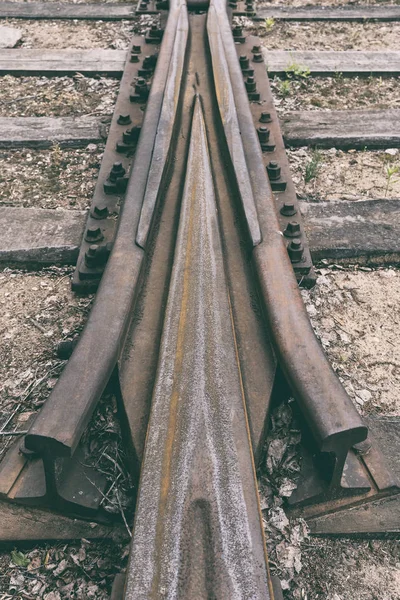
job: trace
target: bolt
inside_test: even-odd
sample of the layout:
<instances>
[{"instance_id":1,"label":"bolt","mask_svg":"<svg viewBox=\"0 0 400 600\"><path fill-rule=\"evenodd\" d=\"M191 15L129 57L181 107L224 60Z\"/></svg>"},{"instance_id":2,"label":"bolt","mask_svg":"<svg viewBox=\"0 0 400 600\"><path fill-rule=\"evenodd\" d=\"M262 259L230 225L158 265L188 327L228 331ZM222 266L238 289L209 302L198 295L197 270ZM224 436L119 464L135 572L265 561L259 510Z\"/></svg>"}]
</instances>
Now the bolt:
<instances>
[{"instance_id":1,"label":"bolt","mask_svg":"<svg viewBox=\"0 0 400 600\"><path fill-rule=\"evenodd\" d=\"M259 45L254 45L252 49L252 53L255 54L261 53L261 46Z\"/></svg>"},{"instance_id":2,"label":"bolt","mask_svg":"<svg viewBox=\"0 0 400 600\"><path fill-rule=\"evenodd\" d=\"M133 45L132 48L131 53L133 54L137 54L141 53L141 46L139 45Z\"/></svg>"},{"instance_id":3,"label":"bolt","mask_svg":"<svg viewBox=\"0 0 400 600\"><path fill-rule=\"evenodd\" d=\"M103 187L105 194L112 194L120 192L124 189L121 186L124 181L123 179L126 172L121 162L114 163L107 180L104 182Z\"/></svg>"},{"instance_id":4,"label":"bolt","mask_svg":"<svg viewBox=\"0 0 400 600\"><path fill-rule=\"evenodd\" d=\"M116 174L118 177L122 177L124 176L126 171L121 162L115 162L112 167L111 172L112 173Z\"/></svg>"},{"instance_id":5,"label":"bolt","mask_svg":"<svg viewBox=\"0 0 400 600\"><path fill-rule=\"evenodd\" d=\"M161 31L158 27L157 25L152 25L149 31L149 36L153 38L157 38L161 37Z\"/></svg>"},{"instance_id":6,"label":"bolt","mask_svg":"<svg viewBox=\"0 0 400 600\"><path fill-rule=\"evenodd\" d=\"M148 90L146 82L144 78L141 77L137 79L135 86L135 92L139 95L144 95Z\"/></svg>"},{"instance_id":7,"label":"bolt","mask_svg":"<svg viewBox=\"0 0 400 600\"><path fill-rule=\"evenodd\" d=\"M154 60L152 56L145 56L144 60L143 61L143 68L145 69L149 69L153 68L153 60Z\"/></svg>"},{"instance_id":8,"label":"bolt","mask_svg":"<svg viewBox=\"0 0 400 600\"><path fill-rule=\"evenodd\" d=\"M254 77L253 76L249 76L246 81L245 84L245 85L247 92L255 92L256 90L256 82Z\"/></svg>"},{"instance_id":9,"label":"bolt","mask_svg":"<svg viewBox=\"0 0 400 600\"><path fill-rule=\"evenodd\" d=\"M279 179L281 175L281 169L276 161L270 161L267 167L268 176L271 181L275 181Z\"/></svg>"},{"instance_id":10,"label":"bolt","mask_svg":"<svg viewBox=\"0 0 400 600\"><path fill-rule=\"evenodd\" d=\"M74 338L75 339L62 341L58 344L56 352L59 359L64 360L68 360L70 357L78 342L78 335Z\"/></svg>"},{"instance_id":11,"label":"bolt","mask_svg":"<svg viewBox=\"0 0 400 600\"><path fill-rule=\"evenodd\" d=\"M300 240L292 240L289 245L288 248L288 253L292 263L297 263L302 261L304 249Z\"/></svg>"},{"instance_id":12,"label":"bolt","mask_svg":"<svg viewBox=\"0 0 400 600\"><path fill-rule=\"evenodd\" d=\"M243 33L242 27L238 26L235 26L233 29L233 36L234 38L238 37L242 37Z\"/></svg>"},{"instance_id":13,"label":"bolt","mask_svg":"<svg viewBox=\"0 0 400 600\"><path fill-rule=\"evenodd\" d=\"M284 203L281 209L280 208L280 213L284 216L290 217L288 216L294 216L297 212L293 203Z\"/></svg>"},{"instance_id":14,"label":"bolt","mask_svg":"<svg viewBox=\"0 0 400 600\"><path fill-rule=\"evenodd\" d=\"M270 113L266 112L262 112L260 117L259 121L263 123L267 123L271 122L271 117Z\"/></svg>"},{"instance_id":15,"label":"bolt","mask_svg":"<svg viewBox=\"0 0 400 600\"><path fill-rule=\"evenodd\" d=\"M104 237L102 233L101 228L98 226L91 226L86 230L86 234L85 239L88 242L96 242L101 241Z\"/></svg>"},{"instance_id":16,"label":"bolt","mask_svg":"<svg viewBox=\"0 0 400 600\"><path fill-rule=\"evenodd\" d=\"M129 147L126 143L124 138L123 141L117 141L116 146L116 151L121 154L127 153L129 149ZM125 135L124 133L124 135L123 138Z\"/></svg>"},{"instance_id":17,"label":"bolt","mask_svg":"<svg viewBox=\"0 0 400 600\"><path fill-rule=\"evenodd\" d=\"M133 134L134 128L129 128L131 129L127 129L123 134L123 143L126 144L132 144L133 140Z\"/></svg>"},{"instance_id":18,"label":"bolt","mask_svg":"<svg viewBox=\"0 0 400 600\"><path fill-rule=\"evenodd\" d=\"M263 62L263 58L262 53L253 53L253 62L259 63Z\"/></svg>"},{"instance_id":19,"label":"bolt","mask_svg":"<svg viewBox=\"0 0 400 600\"><path fill-rule=\"evenodd\" d=\"M120 125L128 125L131 123L131 119L129 113L128 115L124 115L120 114L118 118L117 123Z\"/></svg>"},{"instance_id":20,"label":"bolt","mask_svg":"<svg viewBox=\"0 0 400 600\"><path fill-rule=\"evenodd\" d=\"M95 257L99 249L99 245L97 244L91 244L87 250L85 254L86 257L90 257L91 258Z\"/></svg>"},{"instance_id":21,"label":"bolt","mask_svg":"<svg viewBox=\"0 0 400 600\"><path fill-rule=\"evenodd\" d=\"M284 232L284 236L291 238L299 237L301 235L300 224L294 221L290 222L289 222Z\"/></svg>"},{"instance_id":22,"label":"bolt","mask_svg":"<svg viewBox=\"0 0 400 600\"><path fill-rule=\"evenodd\" d=\"M91 244L85 254L85 262L86 266L91 267L92 267L96 266L97 258L97 256L99 252L100 246L96 244Z\"/></svg>"},{"instance_id":23,"label":"bolt","mask_svg":"<svg viewBox=\"0 0 400 600\"><path fill-rule=\"evenodd\" d=\"M139 56L136 54L132 54L130 60L131 63L138 63L139 61Z\"/></svg>"},{"instance_id":24,"label":"bolt","mask_svg":"<svg viewBox=\"0 0 400 600\"><path fill-rule=\"evenodd\" d=\"M241 55L239 58L240 65L242 70L245 70L249 68L249 58L245 55Z\"/></svg>"},{"instance_id":25,"label":"bolt","mask_svg":"<svg viewBox=\"0 0 400 600\"><path fill-rule=\"evenodd\" d=\"M135 126L134 127L127 129L123 134L123 140L124 144L129 144L131 145L138 140L140 134L141 128L142 127Z\"/></svg>"},{"instance_id":26,"label":"bolt","mask_svg":"<svg viewBox=\"0 0 400 600\"><path fill-rule=\"evenodd\" d=\"M108 212L108 207L104 204L99 204L101 205L97 205L93 208L92 215L93 217L99 219L103 219L107 217L109 213Z\"/></svg>"},{"instance_id":27,"label":"bolt","mask_svg":"<svg viewBox=\"0 0 400 600\"><path fill-rule=\"evenodd\" d=\"M264 144L268 142L270 136L270 132L268 128L265 126L259 126L257 130L260 143Z\"/></svg>"}]
</instances>

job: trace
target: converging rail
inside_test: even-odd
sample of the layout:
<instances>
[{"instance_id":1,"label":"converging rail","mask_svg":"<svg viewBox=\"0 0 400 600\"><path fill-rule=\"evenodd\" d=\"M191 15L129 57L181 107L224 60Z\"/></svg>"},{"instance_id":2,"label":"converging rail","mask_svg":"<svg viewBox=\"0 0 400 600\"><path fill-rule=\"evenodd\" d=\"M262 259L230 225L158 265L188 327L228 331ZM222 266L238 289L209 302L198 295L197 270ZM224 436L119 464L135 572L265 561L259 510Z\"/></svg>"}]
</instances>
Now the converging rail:
<instances>
[{"instance_id":1,"label":"converging rail","mask_svg":"<svg viewBox=\"0 0 400 600\"><path fill-rule=\"evenodd\" d=\"M302 414L312 442L303 463L314 468L300 483L290 502L296 507L323 503L326 511L352 497L388 494L398 489L371 444L367 429L326 358L310 324L299 290L299 282L311 285L315 278L262 55L256 38L245 38L239 26L231 30L231 11L222 0L211 0L209 4L171 0L165 30L152 27L144 38L132 42L73 281L77 291L99 288L85 328L54 390L24 437L22 452L18 443L0 466L0 492L7 501L39 505L91 519L101 518L101 495L106 482L84 465L81 438L112 373L117 371L124 438L130 454L129 467L139 486L128 570L117 598L280 598L269 573L255 473L262 452L270 403L285 392L285 381Z\"/></svg>"}]
</instances>

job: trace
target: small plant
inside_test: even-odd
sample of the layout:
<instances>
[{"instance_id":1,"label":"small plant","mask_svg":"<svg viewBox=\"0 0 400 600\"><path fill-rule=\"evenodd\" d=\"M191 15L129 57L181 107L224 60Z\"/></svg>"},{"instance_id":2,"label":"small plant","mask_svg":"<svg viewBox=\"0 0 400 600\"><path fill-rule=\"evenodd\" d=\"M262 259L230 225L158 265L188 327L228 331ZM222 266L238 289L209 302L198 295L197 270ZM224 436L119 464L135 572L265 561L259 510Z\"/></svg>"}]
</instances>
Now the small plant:
<instances>
[{"instance_id":1,"label":"small plant","mask_svg":"<svg viewBox=\"0 0 400 600\"><path fill-rule=\"evenodd\" d=\"M387 194L390 186L390 185L399 180L394 176L400 173L400 165L388 165L390 164L386 165L386 181L385 198Z\"/></svg>"},{"instance_id":2,"label":"small plant","mask_svg":"<svg viewBox=\"0 0 400 600\"><path fill-rule=\"evenodd\" d=\"M265 28L266 32L270 32L273 28L275 24L275 20L273 17L269 17L265 19Z\"/></svg>"},{"instance_id":3,"label":"small plant","mask_svg":"<svg viewBox=\"0 0 400 600\"><path fill-rule=\"evenodd\" d=\"M306 164L304 177L305 179L305 183L309 183L311 180L316 178L320 169L322 160L322 153L318 150L314 150L311 157L310 161Z\"/></svg>"},{"instance_id":4,"label":"small plant","mask_svg":"<svg viewBox=\"0 0 400 600\"><path fill-rule=\"evenodd\" d=\"M50 152L51 162L53 166L57 169L60 169L62 165L63 157L63 153L58 143L55 143L52 147Z\"/></svg>"},{"instance_id":5,"label":"small plant","mask_svg":"<svg viewBox=\"0 0 400 600\"><path fill-rule=\"evenodd\" d=\"M293 62L289 64L288 65L285 72L287 77L290 78L301 78L305 79L305 78L309 77L311 72L309 68L305 66L303 66L295 62Z\"/></svg>"},{"instance_id":6,"label":"small plant","mask_svg":"<svg viewBox=\"0 0 400 600\"><path fill-rule=\"evenodd\" d=\"M286 97L290 95L291 91L291 82L287 80L283 80L279 82L278 86L278 90L282 97Z\"/></svg>"},{"instance_id":7,"label":"small plant","mask_svg":"<svg viewBox=\"0 0 400 600\"><path fill-rule=\"evenodd\" d=\"M59 145L56 142L52 147L49 153L49 162L47 168L47 182L50 190L54 192L59 191L60 181L60 176L63 170L64 166L64 155Z\"/></svg>"}]
</instances>

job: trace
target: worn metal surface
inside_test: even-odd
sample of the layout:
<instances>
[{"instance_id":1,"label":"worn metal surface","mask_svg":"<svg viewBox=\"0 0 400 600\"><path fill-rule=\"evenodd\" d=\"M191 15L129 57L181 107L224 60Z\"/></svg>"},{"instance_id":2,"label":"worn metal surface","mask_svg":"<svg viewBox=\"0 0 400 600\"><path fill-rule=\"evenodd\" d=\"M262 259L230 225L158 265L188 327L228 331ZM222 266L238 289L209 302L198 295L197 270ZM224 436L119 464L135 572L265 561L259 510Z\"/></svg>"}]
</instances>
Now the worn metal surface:
<instances>
[{"instance_id":1,"label":"worn metal surface","mask_svg":"<svg viewBox=\"0 0 400 600\"><path fill-rule=\"evenodd\" d=\"M188 33L188 20L186 6L181 6L178 14L176 33L164 92L162 105L147 183L136 238L136 242L140 247L145 248L158 196L165 182L161 179L168 171L168 161L172 159L169 154L173 132L177 125L176 114L179 102Z\"/></svg>"},{"instance_id":2,"label":"worn metal surface","mask_svg":"<svg viewBox=\"0 0 400 600\"><path fill-rule=\"evenodd\" d=\"M269 598L266 559L252 455L223 259L214 188L208 153L205 126L198 96L195 104L187 169L175 255L148 431L134 529L125 598L173 597L190 598L243 598L248 597Z\"/></svg>"},{"instance_id":3,"label":"worn metal surface","mask_svg":"<svg viewBox=\"0 0 400 600\"><path fill-rule=\"evenodd\" d=\"M259 39L253 36L248 36L243 43L236 45L236 50L242 69L242 77L247 82L249 75L253 75L259 100L249 103L262 151L263 162L267 171L273 193L273 197L280 227L289 252L292 257L292 264L298 280L304 286L310 287L316 282L308 242L305 233L294 184L291 175L290 166L286 154L278 117L275 109L265 65L259 52L260 48ZM300 244L300 248L293 252L293 245ZM240 77L239 71L235 76Z\"/></svg>"},{"instance_id":4,"label":"worn metal surface","mask_svg":"<svg viewBox=\"0 0 400 600\"><path fill-rule=\"evenodd\" d=\"M211 6L208 14L207 27L208 38L210 46L216 96L226 139L235 173L237 179L247 225L252 242L254 246L260 243L261 235L259 223L243 148L231 81L228 66L226 59L220 30L214 6Z\"/></svg>"},{"instance_id":5,"label":"worn metal surface","mask_svg":"<svg viewBox=\"0 0 400 600\"><path fill-rule=\"evenodd\" d=\"M213 78L208 50L204 42L205 17L198 16L190 21L191 44L185 82L185 93L182 103L180 128L174 141L172 168L157 209L147 256L146 275L119 363L119 375L122 398L122 410L126 418L126 441L132 448L131 470L137 473L142 459L161 336L180 209L180 198L185 177L187 146L190 135L190 119L194 86L201 94L206 121L209 149L215 185L217 189L218 209L222 231L226 272L229 282L230 294L247 408L251 439L256 461L261 457L267 417L274 381L276 362L261 316L261 311L249 258L252 245L243 215L240 195L234 172L229 167L230 153L225 140L218 106L214 95Z\"/></svg>"}]
</instances>

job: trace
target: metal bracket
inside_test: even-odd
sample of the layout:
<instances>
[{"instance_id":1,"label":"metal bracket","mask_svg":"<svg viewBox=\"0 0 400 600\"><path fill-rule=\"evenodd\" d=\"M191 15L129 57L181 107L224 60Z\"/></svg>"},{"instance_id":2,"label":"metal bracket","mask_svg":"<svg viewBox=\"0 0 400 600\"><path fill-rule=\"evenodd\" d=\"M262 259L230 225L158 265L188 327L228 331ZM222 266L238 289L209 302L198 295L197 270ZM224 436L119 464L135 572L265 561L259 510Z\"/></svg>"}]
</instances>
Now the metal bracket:
<instances>
[{"instance_id":1,"label":"metal bracket","mask_svg":"<svg viewBox=\"0 0 400 600\"><path fill-rule=\"evenodd\" d=\"M95 189L75 271L72 280L72 290L82 293L87 293L95 290L99 283L109 256L114 238L118 218L141 129L142 120L153 73L156 65L160 40L159 29L151 29L148 36L149 42L142 37L135 37L130 46L117 100Z\"/></svg>"},{"instance_id":2,"label":"metal bracket","mask_svg":"<svg viewBox=\"0 0 400 600\"><path fill-rule=\"evenodd\" d=\"M295 274L300 284L304 287L312 287L315 283L316 277L305 232L294 185L291 176L289 163L286 154L278 117L274 105L267 73L263 59L258 38L252 36L244 37L242 27L233 27L233 34L242 71L261 148L263 152L264 162L269 178L274 197L277 212L282 233L285 239Z\"/></svg>"},{"instance_id":3,"label":"metal bracket","mask_svg":"<svg viewBox=\"0 0 400 600\"><path fill-rule=\"evenodd\" d=\"M398 458L400 451L400 419L371 417L364 420L370 431L367 440L357 445L348 453L336 479L329 481L324 464L310 446L302 445L302 463L298 481L298 486L288 501L290 515L303 517L310 523L315 532L324 535L337 535L349 533L356 535L394 534L396 530L400 533L400 525L396 520L399 509L393 511L392 515L386 510L387 504L381 501L386 498L397 496L398 500L390 503L391 507L400 503L400 470ZM373 509L367 510L364 516L372 515L370 521L362 516L362 512L357 513L359 517L354 521L352 516L356 507L373 504ZM320 518L327 514L331 517L327 520ZM306 434L302 437L309 440L310 436Z\"/></svg>"}]
</instances>

